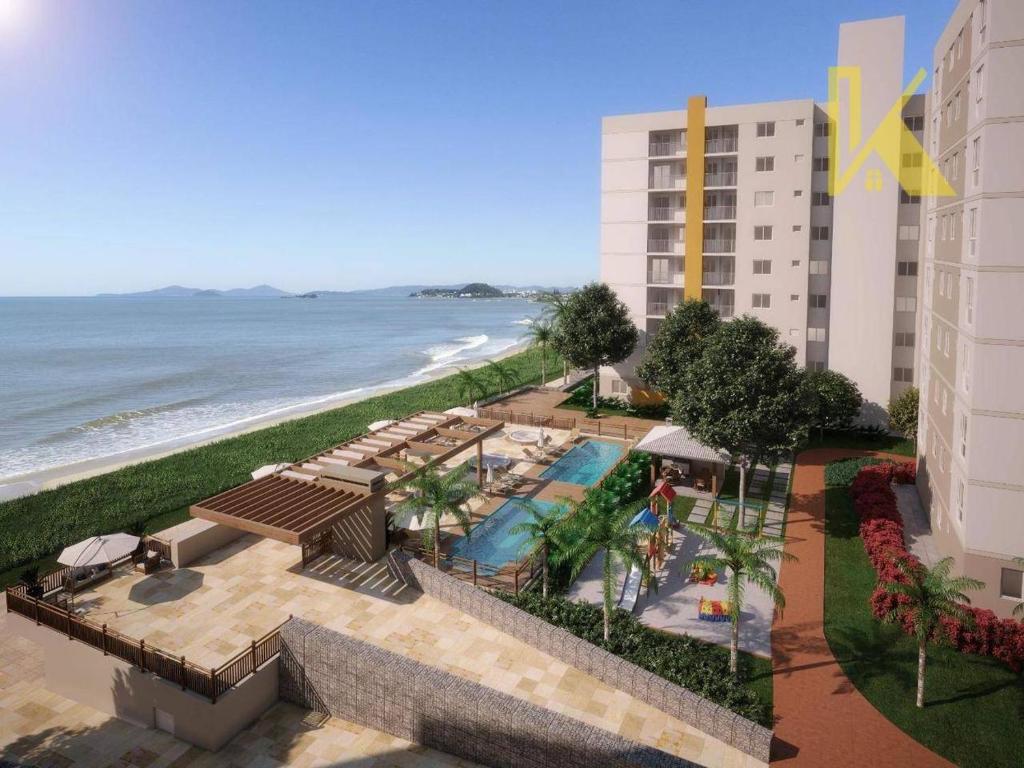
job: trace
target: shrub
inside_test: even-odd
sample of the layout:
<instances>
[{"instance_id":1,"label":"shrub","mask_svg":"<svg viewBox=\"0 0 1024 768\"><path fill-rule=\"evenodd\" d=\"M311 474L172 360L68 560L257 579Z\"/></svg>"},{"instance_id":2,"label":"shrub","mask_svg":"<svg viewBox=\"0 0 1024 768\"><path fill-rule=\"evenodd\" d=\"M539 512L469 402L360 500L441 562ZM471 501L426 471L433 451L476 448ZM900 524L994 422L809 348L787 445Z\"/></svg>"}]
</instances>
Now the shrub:
<instances>
[{"instance_id":1,"label":"shrub","mask_svg":"<svg viewBox=\"0 0 1024 768\"><path fill-rule=\"evenodd\" d=\"M498 592L497 596L521 609L637 665L656 675L686 688L747 718L771 726L769 707L749 688L730 674L728 649L700 641L685 635L672 635L646 627L633 615L620 609L613 611L610 640L606 645L603 641L602 610L586 602L573 602L561 597L544 598L535 592L521 592L518 596ZM749 666L749 658L741 656L741 664ZM748 670L741 670L746 679Z\"/></svg>"},{"instance_id":2,"label":"shrub","mask_svg":"<svg viewBox=\"0 0 1024 768\"><path fill-rule=\"evenodd\" d=\"M872 614L879 619L886 617L905 596L888 593L880 584L905 580L904 574L895 564L898 559L915 566L919 561L906 549L902 519L891 483L914 483L917 471L912 463L875 462L867 459L833 463L825 471L830 484L839 485L834 480L847 477L853 468L858 467L848 488L860 521L859 533L869 560L876 573L878 584L870 599ZM1012 619L1001 619L988 609L965 606L972 618L966 625L952 618L943 619L941 633L959 652L996 658L1018 672L1024 667L1024 624ZM903 628L910 635L910 617L905 617Z\"/></svg>"}]
</instances>

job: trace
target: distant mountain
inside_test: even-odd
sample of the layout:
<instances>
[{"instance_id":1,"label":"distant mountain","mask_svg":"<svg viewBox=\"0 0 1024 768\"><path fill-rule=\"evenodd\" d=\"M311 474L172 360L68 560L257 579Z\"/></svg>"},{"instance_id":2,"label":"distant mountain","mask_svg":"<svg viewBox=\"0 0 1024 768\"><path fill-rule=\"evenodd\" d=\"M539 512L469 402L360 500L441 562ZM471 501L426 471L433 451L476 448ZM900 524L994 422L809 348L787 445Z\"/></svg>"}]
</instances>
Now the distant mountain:
<instances>
[{"instance_id":1,"label":"distant mountain","mask_svg":"<svg viewBox=\"0 0 1024 768\"><path fill-rule=\"evenodd\" d=\"M280 297L293 295L288 292L266 285L261 285L250 288L238 288L222 291L214 289L206 289L190 288L177 285L147 291L116 294L107 293L97 295L101 297L162 298L189 298L196 297L207 298L212 297L253 298Z\"/></svg>"},{"instance_id":2,"label":"distant mountain","mask_svg":"<svg viewBox=\"0 0 1024 768\"><path fill-rule=\"evenodd\" d=\"M458 288L427 288L410 293L410 297L445 298L501 298L508 295L503 291L485 283L474 282Z\"/></svg>"}]
</instances>

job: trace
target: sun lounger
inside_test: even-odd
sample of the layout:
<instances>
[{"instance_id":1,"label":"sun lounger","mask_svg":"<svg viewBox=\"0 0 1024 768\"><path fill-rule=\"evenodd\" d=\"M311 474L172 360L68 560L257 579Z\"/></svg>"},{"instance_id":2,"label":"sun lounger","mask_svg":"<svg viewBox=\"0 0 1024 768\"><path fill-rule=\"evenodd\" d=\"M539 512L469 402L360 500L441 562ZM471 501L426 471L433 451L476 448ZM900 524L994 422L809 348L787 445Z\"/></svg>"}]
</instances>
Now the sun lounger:
<instances>
[{"instance_id":1,"label":"sun lounger","mask_svg":"<svg viewBox=\"0 0 1024 768\"><path fill-rule=\"evenodd\" d=\"M301 468L312 471L318 473L323 470L323 466L316 463L306 462L301 465Z\"/></svg>"},{"instance_id":2,"label":"sun lounger","mask_svg":"<svg viewBox=\"0 0 1024 768\"><path fill-rule=\"evenodd\" d=\"M352 460L360 461L366 458L364 454L350 450L334 450L331 455Z\"/></svg>"},{"instance_id":3,"label":"sun lounger","mask_svg":"<svg viewBox=\"0 0 1024 768\"><path fill-rule=\"evenodd\" d=\"M317 461L325 465L329 465L348 466L350 462L344 459L322 456L318 457Z\"/></svg>"},{"instance_id":4,"label":"sun lounger","mask_svg":"<svg viewBox=\"0 0 1024 768\"><path fill-rule=\"evenodd\" d=\"M642 571L631 566L625 578L622 593L619 602L619 607L631 613L635 608L642 582Z\"/></svg>"},{"instance_id":5,"label":"sun lounger","mask_svg":"<svg viewBox=\"0 0 1024 768\"><path fill-rule=\"evenodd\" d=\"M432 413L422 413L413 418L420 420L426 420L432 423L437 423L449 420L451 416Z\"/></svg>"},{"instance_id":6,"label":"sun lounger","mask_svg":"<svg viewBox=\"0 0 1024 768\"><path fill-rule=\"evenodd\" d=\"M374 438L366 438L361 441L362 444L383 448L387 448L391 446L393 442L378 439Z\"/></svg>"},{"instance_id":7,"label":"sun lounger","mask_svg":"<svg viewBox=\"0 0 1024 768\"><path fill-rule=\"evenodd\" d=\"M286 470L281 472L281 476L299 480L310 481L315 480L317 476L310 474L293 470Z\"/></svg>"}]
</instances>

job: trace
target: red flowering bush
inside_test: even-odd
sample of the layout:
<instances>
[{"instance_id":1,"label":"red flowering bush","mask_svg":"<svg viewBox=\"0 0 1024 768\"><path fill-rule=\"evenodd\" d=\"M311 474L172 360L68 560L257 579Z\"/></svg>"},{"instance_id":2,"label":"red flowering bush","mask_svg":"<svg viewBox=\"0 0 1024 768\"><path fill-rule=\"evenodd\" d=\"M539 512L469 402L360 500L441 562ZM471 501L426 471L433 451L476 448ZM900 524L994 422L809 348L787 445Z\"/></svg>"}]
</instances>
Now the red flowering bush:
<instances>
[{"instance_id":1,"label":"red flowering bush","mask_svg":"<svg viewBox=\"0 0 1024 768\"><path fill-rule=\"evenodd\" d=\"M848 488L860 521L859 533L870 562L876 573L878 583L870 599L873 616L880 619L886 617L906 597L889 593L881 585L887 582L901 582L907 577L895 564L900 560L916 566L919 562L905 547L903 524L891 483L909 484L916 481L916 467L909 463L883 463L863 467ZM997 658L1018 672L1024 667L1024 623L1009 619L1000 619L991 610L967 606L973 619L967 626L948 618L942 621L942 633L960 652ZM911 632L909 619L905 614L903 624L904 631Z\"/></svg>"}]
</instances>

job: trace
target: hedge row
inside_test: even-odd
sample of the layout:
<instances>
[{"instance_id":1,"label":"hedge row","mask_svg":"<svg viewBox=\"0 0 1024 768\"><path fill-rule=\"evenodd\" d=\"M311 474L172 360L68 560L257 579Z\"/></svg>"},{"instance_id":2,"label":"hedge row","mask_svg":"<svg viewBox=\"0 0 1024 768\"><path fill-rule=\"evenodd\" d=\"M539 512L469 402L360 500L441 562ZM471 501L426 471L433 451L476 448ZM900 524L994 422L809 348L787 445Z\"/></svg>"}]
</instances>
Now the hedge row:
<instances>
[{"instance_id":1,"label":"hedge row","mask_svg":"<svg viewBox=\"0 0 1024 768\"><path fill-rule=\"evenodd\" d=\"M905 576L895 563L901 560L913 566L919 565L919 560L906 549L902 519L891 483L914 483L915 469L912 463L881 463L861 467L849 488L860 521L859 532L869 559L876 572L878 583L871 597L872 615L880 619L890 614L895 606L908 598L887 592L881 584L905 580ZM996 658L1018 672L1024 667L1024 624L1012 619L1000 619L990 610L965 605L972 616L972 621L965 625L954 619L944 619L941 632L959 652ZM909 620L905 618L903 628L910 634Z\"/></svg>"}]
</instances>

